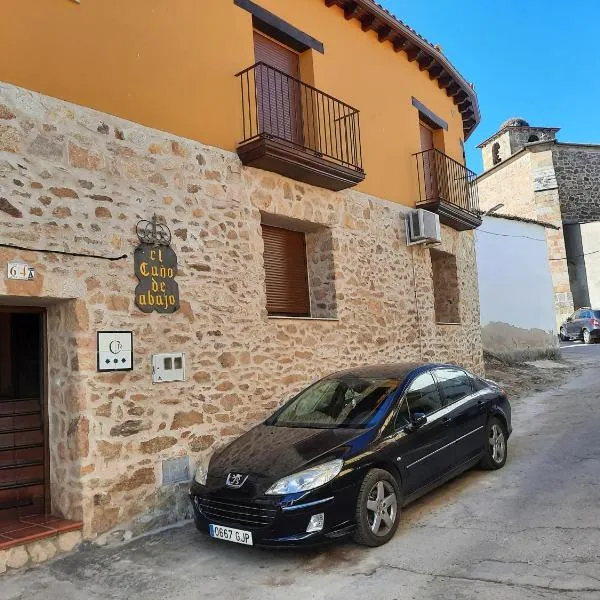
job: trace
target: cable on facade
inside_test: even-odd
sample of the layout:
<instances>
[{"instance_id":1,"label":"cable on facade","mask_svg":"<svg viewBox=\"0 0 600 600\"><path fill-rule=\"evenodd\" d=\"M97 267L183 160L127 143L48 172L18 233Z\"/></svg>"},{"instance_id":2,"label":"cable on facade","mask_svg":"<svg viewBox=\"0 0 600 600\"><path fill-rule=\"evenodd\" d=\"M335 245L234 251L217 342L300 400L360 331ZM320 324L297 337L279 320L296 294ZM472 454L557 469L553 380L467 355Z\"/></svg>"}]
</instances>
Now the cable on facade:
<instances>
[{"instance_id":1,"label":"cable on facade","mask_svg":"<svg viewBox=\"0 0 600 600\"><path fill-rule=\"evenodd\" d=\"M532 241L546 242L545 239L534 238L529 236L519 235L504 234L486 231L484 230L477 230L477 233L484 233L503 237L524 238L534 240ZM574 258L579 258L595 254L600 253L600 249L595 251L593 251L567 257L553 258L547 259L551 261L562 260L570 260Z\"/></svg>"},{"instance_id":2,"label":"cable on facade","mask_svg":"<svg viewBox=\"0 0 600 600\"><path fill-rule=\"evenodd\" d=\"M119 256L113 257L91 254L85 253L81 253L57 250L50 249L30 248L20 246L12 244L0 243L0 247L15 249L23 251L41 252L52 253L71 256L91 258L112 261L118 261L127 258L127 253Z\"/></svg>"}]
</instances>

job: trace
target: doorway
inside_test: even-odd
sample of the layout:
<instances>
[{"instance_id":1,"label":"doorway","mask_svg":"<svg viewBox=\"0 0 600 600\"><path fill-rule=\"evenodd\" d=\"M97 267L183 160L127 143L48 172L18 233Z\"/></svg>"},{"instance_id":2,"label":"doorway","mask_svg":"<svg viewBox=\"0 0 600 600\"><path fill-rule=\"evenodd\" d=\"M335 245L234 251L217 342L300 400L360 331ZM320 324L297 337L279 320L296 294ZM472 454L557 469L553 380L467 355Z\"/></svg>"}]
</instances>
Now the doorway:
<instances>
[{"instance_id":1,"label":"doorway","mask_svg":"<svg viewBox=\"0 0 600 600\"><path fill-rule=\"evenodd\" d=\"M423 172L425 200L437 199L439 195L438 190L438 181L437 164L435 150L434 131L422 122L420 122L420 135L421 149L423 160Z\"/></svg>"},{"instance_id":2,"label":"doorway","mask_svg":"<svg viewBox=\"0 0 600 600\"><path fill-rule=\"evenodd\" d=\"M255 61L267 64L269 68L260 67L256 73L257 107L259 125L262 132L302 146L301 104L300 99L301 93L299 83L300 71L299 54L291 49L255 31L254 38Z\"/></svg>"},{"instance_id":3,"label":"doorway","mask_svg":"<svg viewBox=\"0 0 600 600\"><path fill-rule=\"evenodd\" d=\"M43 308L10 308L0 307L0 522L17 520L25 516L43 515L49 512L49 482L45 380L45 313Z\"/></svg>"}]
</instances>

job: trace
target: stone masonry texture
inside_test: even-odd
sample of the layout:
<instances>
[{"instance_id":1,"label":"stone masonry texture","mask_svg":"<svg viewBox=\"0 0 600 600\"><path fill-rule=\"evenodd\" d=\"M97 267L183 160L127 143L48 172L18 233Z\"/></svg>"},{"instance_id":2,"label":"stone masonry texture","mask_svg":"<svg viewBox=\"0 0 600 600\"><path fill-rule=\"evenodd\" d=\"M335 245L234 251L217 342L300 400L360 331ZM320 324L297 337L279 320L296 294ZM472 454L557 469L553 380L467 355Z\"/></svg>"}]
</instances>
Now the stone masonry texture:
<instances>
[{"instance_id":1,"label":"stone masonry texture","mask_svg":"<svg viewBox=\"0 0 600 600\"><path fill-rule=\"evenodd\" d=\"M558 185L562 217L564 223L584 223L596 221L600 221L600 145L592 146L583 146L567 144L557 144L553 150L554 168Z\"/></svg>"},{"instance_id":2,"label":"stone masonry texture","mask_svg":"<svg viewBox=\"0 0 600 600\"><path fill-rule=\"evenodd\" d=\"M455 362L482 373L478 296L473 235L443 227L441 250L455 256L460 300L460 325L435 325L431 259L428 249L406 246L404 223L407 208L353 191L337 193L305 185L267 172L242 167L237 155L15 87L0 83L0 244L127 258L114 261L0 247L0 268L13 259L27 262L37 270L34 281L12 281L0 276L0 301L5 304L30 302L47 307L49 439L52 506L55 512L84 522L83 536L88 539L122 526L135 533L189 515L185 484L162 486L162 460L188 456L192 465L266 417L294 392L330 371L358 364L414 360ZM267 317L260 223L266 217L310 223L312 258L310 277L320 291L312 306L316 316L336 316L326 321ZM172 314L143 314L132 302L136 282L133 265L137 222L156 214L170 227L178 260L179 310ZM131 330L134 336L134 371L99 374L96 370L96 331ZM187 378L184 382L151 384L151 354L172 351L185 351Z\"/></svg>"}]
</instances>

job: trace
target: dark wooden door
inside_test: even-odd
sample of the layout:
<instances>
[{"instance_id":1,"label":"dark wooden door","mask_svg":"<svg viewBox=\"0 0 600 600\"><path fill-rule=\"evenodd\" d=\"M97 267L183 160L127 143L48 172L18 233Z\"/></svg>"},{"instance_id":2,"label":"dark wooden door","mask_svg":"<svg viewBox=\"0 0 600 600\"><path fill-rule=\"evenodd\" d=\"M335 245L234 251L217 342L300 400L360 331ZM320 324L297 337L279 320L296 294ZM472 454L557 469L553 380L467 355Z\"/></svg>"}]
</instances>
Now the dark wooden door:
<instances>
[{"instance_id":1,"label":"dark wooden door","mask_svg":"<svg viewBox=\"0 0 600 600\"><path fill-rule=\"evenodd\" d=\"M274 315L303 316L310 316L310 304L305 239L305 233L265 225L261 225L264 244L264 259L267 306L268 313Z\"/></svg>"},{"instance_id":2,"label":"dark wooden door","mask_svg":"<svg viewBox=\"0 0 600 600\"><path fill-rule=\"evenodd\" d=\"M255 61L264 63L278 71L258 66L256 72L257 110L259 123L261 131L291 142L301 144L302 136L299 76L299 55L294 51L255 31L254 38Z\"/></svg>"},{"instance_id":3,"label":"dark wooden door","mask_svg":"<svg viewBox=\"0 0 600 600\"><path fill-rule=\"evenodd\" d=\"M438 199L439 194L438 185L438 175L436 171L436 158L434 150L434 134L432 130L421 122L420 125L420 132L421 150L423 153L423 173L425 197L426 200Z\"/></svg>"},{"instance_id":4,"label":"dark wooden door","mask_svg":"<svg viewBox=\"0 0 600 600\"><path fill-rule=\"evenodd\" d=\"M44 397L43 390L43 352L42 313L34 311L7 312L0 309L0 521L26 515L46 513L47 483Z\"/></svg>"}]
</instances>

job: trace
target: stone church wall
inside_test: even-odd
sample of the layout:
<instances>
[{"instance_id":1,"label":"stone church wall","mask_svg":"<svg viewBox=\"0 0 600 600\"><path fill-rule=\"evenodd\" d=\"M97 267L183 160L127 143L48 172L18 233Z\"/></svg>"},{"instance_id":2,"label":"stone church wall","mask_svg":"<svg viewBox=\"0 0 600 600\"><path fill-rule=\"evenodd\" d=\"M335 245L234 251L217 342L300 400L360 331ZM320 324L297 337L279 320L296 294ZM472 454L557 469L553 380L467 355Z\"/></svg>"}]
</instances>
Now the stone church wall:
<instances>
[{"instance_id":1,"label":"stone church wall","mask_svg":"<svg viewBox=\"0 0 600 600\"><path fill-rule=\"evenodd\" d=\"M556 177L558 183L562 216L564 223L582 223L600 220L600 145L590 146L567 144L559 144L554 147L553 154Z\"/></svg>"}]
</instances>

